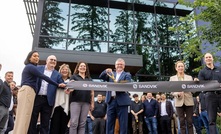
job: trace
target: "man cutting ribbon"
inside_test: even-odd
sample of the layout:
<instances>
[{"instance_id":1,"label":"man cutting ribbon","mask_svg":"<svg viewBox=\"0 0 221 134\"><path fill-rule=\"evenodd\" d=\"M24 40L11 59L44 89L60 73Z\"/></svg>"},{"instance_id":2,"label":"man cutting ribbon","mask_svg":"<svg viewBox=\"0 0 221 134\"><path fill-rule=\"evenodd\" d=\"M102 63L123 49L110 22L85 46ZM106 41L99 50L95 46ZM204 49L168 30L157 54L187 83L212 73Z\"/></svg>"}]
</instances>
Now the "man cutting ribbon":
<instances>
[{"instance_id":1,"label":"man cutting ribbon","mask_svg":"<svg viewBox=\"0 0 221 134\"><path fill-rule=\"evenodd\" d=\"M106 93L107 113L107 119L106 134L114 134L114 131L115 121L118 116L120 127L120 134L127 134L128 124L128 107L131 103L130 97L129 96L127 92L123 91L124 92L116 91L107 91ZM115 67L116 71L111 71L113 70L109 68L105 70L100 74L99 78L103 79L104 81L111 82L115 82L126 81L130 82L131 80L131 74L127 72L124 71L125 66L125 62L123 59L119 58L120 59L117 59L115 63Z\"/></svg>"}]
</instances>

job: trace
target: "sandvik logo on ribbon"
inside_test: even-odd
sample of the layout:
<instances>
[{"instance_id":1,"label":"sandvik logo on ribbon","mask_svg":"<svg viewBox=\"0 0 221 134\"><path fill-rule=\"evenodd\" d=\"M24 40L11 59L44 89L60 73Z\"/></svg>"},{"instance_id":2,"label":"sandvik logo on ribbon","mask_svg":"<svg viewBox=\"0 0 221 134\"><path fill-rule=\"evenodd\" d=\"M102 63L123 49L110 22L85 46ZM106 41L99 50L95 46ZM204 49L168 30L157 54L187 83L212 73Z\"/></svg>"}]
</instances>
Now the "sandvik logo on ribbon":
<instances>
[{"instance_id":1,"label":"sandvik logo on ribbon","mask_svg":"<svg viewBox=\"0 0 221 134\"><path fill-rule=\"evenodd\" d=\"M182 89L186 89L187 85L186 87L186 84L183 84L181 85Z\"/></svg>"},{"instance_id":2,"label":"sandvik logo on ribbon","mask_svg":"<svg viewBox=\"0 0 221 134\"><path fill-rule=\"evenodd\" d=\"M83 87L87 87L88 85L87 84L83 84Z\"/></svg>"},{"instance_id":3,"label":"sandvik logo on ribbon","mask_svg":"<svg viewBox=\"0 0 221 134\"><path fill-rule=\"evenodd\" d=\"M133 88L136 89L137 89L138 85L137 87L137 84L133 84Z\"/></svg>"}]
</instances>

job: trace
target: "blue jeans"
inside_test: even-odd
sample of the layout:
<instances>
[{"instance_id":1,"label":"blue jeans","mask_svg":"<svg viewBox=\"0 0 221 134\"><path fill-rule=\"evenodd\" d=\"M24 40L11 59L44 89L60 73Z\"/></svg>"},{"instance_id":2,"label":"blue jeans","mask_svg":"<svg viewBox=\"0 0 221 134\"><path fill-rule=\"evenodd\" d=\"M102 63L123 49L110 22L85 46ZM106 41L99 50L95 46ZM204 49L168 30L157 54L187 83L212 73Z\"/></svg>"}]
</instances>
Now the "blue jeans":
<instances>
[{"instance_id":1,"label":"blue jeans","mask_svg":"<svg viewBox=\"0 0 221 134\"><path fill-rule=\"evenodd\" d=\"M194 126L196 130L196 132L197 134L201 134L201 129L200 120L200 116L193 116L192 118Z\"/></svg>"},{"instance_id":2,"label":"blue jeans","mask_svg":"<svg viewBox=\"0 0 221 134\"><path fill-rule=\"evenodd\" d=\"M203 122L204 126L206 130L206 134L209 134L209 127L208 116L207 111L201 111L200 115L201 119Z\"/></svg>"},{"instance_id":3,"label":"blue jeans","mask_svg":"<svg viewBox=\"0 0 221 134\"><path fill-rule=\"evenodd\" d=\"M91 118L88 116L87 117L85 128L85 134L93 134L93 130L92 125L93 127L93 122Z\"/></svg>"},{"instance_id":4,"label":"blue jeans","mask_svg":"<svg viewBox=\"0 0 221 134\"><path fill-rule=\"evenodd\" d=\"M156 117L146 117L145 119L144 117L148 130L149 130L149 134L158 134L157 129L157 121Z\"/></svg>"}]
</instances>

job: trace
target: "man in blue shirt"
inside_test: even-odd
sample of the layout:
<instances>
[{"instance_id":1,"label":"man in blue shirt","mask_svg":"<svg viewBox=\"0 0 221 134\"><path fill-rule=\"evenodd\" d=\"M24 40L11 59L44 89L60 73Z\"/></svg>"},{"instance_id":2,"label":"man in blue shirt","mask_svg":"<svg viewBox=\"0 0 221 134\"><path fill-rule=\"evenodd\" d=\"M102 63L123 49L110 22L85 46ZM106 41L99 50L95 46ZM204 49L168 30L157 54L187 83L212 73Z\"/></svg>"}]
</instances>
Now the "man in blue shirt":
<instances>
[{"instance_id":1,"label":"man in blue shirt","mask_svg":"<svg viewBox=\"0 0 221 134\"><path fill-rule=\"evenodd\" d=\"M152 93L147 93L147 98L144 102L143 104L144 108L144 119L148 128L149 132L149 133L156 134L158 133L157 128L157 121L158 107L158 103L154 98L153 100Z\"/></svg>"}]
</instances>

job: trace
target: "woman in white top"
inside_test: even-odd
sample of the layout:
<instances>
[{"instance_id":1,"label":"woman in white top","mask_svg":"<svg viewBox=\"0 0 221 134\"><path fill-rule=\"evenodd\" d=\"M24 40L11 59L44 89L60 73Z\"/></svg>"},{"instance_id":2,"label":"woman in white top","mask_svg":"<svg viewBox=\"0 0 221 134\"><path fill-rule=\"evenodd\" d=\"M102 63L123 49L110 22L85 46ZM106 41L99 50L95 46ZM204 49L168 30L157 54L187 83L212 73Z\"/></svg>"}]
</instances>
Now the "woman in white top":
<instances>
[{"instance_id":1,"label":"woman in white top","mask_svg":"<svg viewBox=\"0 0 221 134\"><path fill-rule=\"evenodd\" d=\"M50 134L54 134L56 133L61 134L65 134L65 133L67 130L67 125L69 121L70 117L69 110L69 94L66 94L63 89L59 89L58 87L56 94L56 98L55 101L54 110L52 114L51 122L50 127ZM59 72L60 72L65 83L69 82L70 79L69 79L71 75L71 71L68 64L62 64L60 67Z\"/></svg>"}]
</instances>

